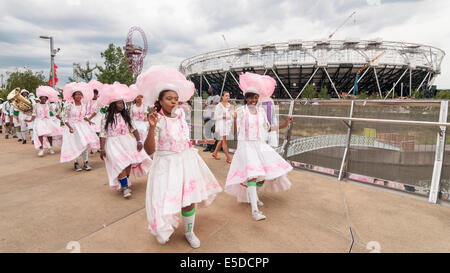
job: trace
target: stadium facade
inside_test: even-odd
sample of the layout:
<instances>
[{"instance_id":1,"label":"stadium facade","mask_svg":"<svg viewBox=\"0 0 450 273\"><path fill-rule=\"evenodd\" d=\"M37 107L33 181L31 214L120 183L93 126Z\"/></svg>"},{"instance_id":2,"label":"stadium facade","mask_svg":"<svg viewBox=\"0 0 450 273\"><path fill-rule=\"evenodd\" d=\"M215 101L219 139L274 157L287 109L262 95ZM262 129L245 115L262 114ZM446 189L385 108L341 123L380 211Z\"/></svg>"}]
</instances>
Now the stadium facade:
<instances>
[{"instance_id":1,"label":"stadium facade","mask_svg":"<svg viewBox=\"0 0 450 273\"><path fill-rule=\"evenodd\" d=\"M232 97L239 98L243 96L238 87L239 74L246 71L273 76L277 81L277 85L273 98L285 99L300 98L308 84L313 84L317 90L325 86L333 97L339 97L343 94L349 94L353 92L356 75L361 68L371 63L359 76L357 92L377 93L383 98L391 96L393 91L397 95L410 96L411 92L417 89L430 92L434 81L439 74L442 61L445 55L444 51L432 46L413 43L384 41L380 39L368 40L348 39L346 40L320 40L312 41L292 40L288 42L268 43L250 46L244 45L238 47L204 53L184 60L180 63L180 69L190 80L194 82L197 90L205 91L211 84L215 84L220 91L225 90L231 91Z\"/></svg>"}]
</instances>

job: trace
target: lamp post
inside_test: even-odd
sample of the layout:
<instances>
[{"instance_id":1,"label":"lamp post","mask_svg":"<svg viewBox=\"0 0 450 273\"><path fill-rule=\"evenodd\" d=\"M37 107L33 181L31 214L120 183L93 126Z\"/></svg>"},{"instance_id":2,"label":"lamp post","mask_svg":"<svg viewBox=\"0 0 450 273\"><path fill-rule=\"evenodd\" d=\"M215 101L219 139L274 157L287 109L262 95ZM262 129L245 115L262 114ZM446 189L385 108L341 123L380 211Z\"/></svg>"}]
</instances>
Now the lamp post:
<instances>
[{"instance_id":1,"label":"lamp post","mask_svg":"<svg viewBox=\"0 0 450 273\"><path fill-rule=\"evenodd\" d=\"M56 51L54 48L53 37L51 36L40 36L40 38L45 39L49 39L50 41L50 47L51 59L51 63L52 81L52 87L55 87L55 81L54 64L54 58L57 52L59 52L60 48L59 47Z\"/></svg>"}]
</instances>

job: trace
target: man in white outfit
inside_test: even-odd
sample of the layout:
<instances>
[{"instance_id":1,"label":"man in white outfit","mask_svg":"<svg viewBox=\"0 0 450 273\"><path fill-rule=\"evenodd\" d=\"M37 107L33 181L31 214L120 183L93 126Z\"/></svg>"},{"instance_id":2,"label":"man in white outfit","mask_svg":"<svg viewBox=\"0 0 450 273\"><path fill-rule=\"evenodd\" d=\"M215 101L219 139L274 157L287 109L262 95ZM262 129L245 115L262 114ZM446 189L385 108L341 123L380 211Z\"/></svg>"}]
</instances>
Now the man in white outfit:
<instances>
[{"instance_id":1,"label":"man in white outfit","mask_svg":"<svg viewBox=\"0 0 450 273\"><path fill-rule=\"evenodd\" d=\"M205 126L210 120L214 120L214 114L216 106L220 103L220 97L217 93L217 86L213 83L209 88L208 90L209 96L206 100L205 105L204 118L204 122ZM214 152L216 146L218 141L216 140L214 144L215 145L207 144L207 145L205 149L202 151L206 152L207 151ZM214 122L212 127L208 126L204 128L208 129L211 128L211 133L214 133ZM209 137L209 133L208 131L206 136L207 138Z\"/></svg>"}]
</instances>

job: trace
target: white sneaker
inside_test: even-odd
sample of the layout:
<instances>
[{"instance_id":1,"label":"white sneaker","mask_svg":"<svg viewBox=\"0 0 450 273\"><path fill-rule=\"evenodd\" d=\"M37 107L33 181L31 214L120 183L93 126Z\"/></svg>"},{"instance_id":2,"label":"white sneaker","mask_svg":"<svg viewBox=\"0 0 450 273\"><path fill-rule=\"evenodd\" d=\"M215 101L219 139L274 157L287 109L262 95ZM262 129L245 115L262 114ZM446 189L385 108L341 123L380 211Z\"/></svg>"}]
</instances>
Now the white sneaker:
<instances>
[{"instance_id":1,"label":"white sneaker","mask_svg":"<svg viewBox=\"0 0 450 273\"><path fill-rule=\"evenodd\" d=\"M51 148L48 150L48 153L51 155L55 154L54 150Z\"/></svg>"},{"instance_id":2,"label":"white sneaker","mask_svg":"<svg viewBox=\"0 0 450 273\"><path fill-rule=\"evenodd\" d=\"M131 196L131 192L129 188L124 188L123 193L123 197L126 198L130 197Z\"/></svg>"},{"instance_id":3,"label":"white sneaker","mask_svg":"<svg viewBox=\"0 0 450 273\"><path fill-rule=\"evenodd\" d=\"M261 211L254 211L253 213L252 211L252 216L253 220L257 221L266 219L266 216L263 215Z\"/></svg>"},{"instance_id":4,"label":"white sneaker","mask_svg":"<svg viewBox=\"0 0 450 273\"><path fill-rule=\"evenodd\" d=\"M42 157L44 154L44 150L42 149L40 149L38 155L40 157Z\"/></svg>"},{"instance_id":5,"label":"white sneaker","mask_svg":"<svg viewBox=\"0 0 450 273\"><path fill-rule=\"evenodd\" d=\"M162 245L166 244L168 241L169 240L164 240L163 238L158 235L156 237L157 242Z\"/></svg>"},{"instance_id":6,"label":"white sneaker","mask_svg":"<svg viewBox=\"0 0 450 273\"><path fill-rule=\"evenodd\" d=\"M184 234L186 239L189 243L191 247L195 249L200 247L200 241L193 232L189 232Z\"/></svg>"}]
</instances>

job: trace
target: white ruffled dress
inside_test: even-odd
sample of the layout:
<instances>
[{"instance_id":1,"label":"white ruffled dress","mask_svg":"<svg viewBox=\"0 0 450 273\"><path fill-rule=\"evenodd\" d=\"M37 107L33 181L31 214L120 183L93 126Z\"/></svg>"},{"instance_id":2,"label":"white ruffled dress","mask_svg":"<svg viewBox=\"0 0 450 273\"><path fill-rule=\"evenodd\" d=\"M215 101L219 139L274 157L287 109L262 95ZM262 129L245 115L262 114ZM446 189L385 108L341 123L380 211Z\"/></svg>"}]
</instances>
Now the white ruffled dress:
<instances>
[{"instance_id":1,"label":"white ruffled dress","mask_svg":"<svg viewBox=\"0 0 450 273\"><path fill-rule=\"evenodd\" d=\"M237 197L237 202L249 202L247 194L247 181L254 179L258 182L265 181L264 188L268 191L276 192L289 189L291 184L286 175L290 171L294 168L287 162L270 146L264 141L270 128L265 111L262 107L257 107L257 114L251 114L247 106L244 106L237 109L238 143L227 177L225 191L226 192Z\"/></svg>"},{"instance_id":2,"label":"white ruffled dress","mask_svg":"<svg viewBox=\"0 0 450 273\"><path fill-rule=\"evenodd\" d=\"M34 107L32 116L36 117L34 121L33 128L33 136L34 145L36 149L40 149L41 143L39 140L40 136L48 137L52 137L52 143L53 147L61 145L61 137L64 130L61 126L57 126L53 121L50 114L51 106L48 102L44 104L38 103ZM48 138L44 138L44 143L42 146L45 148L51 148L47 139Z\"/></svg>"},{"instance_id":3,"label":"white ruffled dress","mask_svg":"<svg viewBox=\"0 0 450 273\"><path fill-rule=\"evenodd\" d=\"M155 130L155 138L156 150L153 156L153 160L148 179L146 197L146 209L149 228L152 234L167 241L179 223L178 216L182 208L190 205L196 202L201 207L205 207L211 204L217 195L222 189L217 180L201 157L198 154L198 150L194 148L189 140L189 130L184 115L184 111L179 110L176 118L171 118L158 114L159 118Z\"/></svg>"},{"instance_id":4,"label":"white ruffled dress","mask_svg":"<svg viewBox=\"0 0 450 273\"><path fill-rule=\"evenodd\" d=\"M214 115L215 121L215 132L220 141L221 140L223 136L230 136L233 123L232 108L231 104L227 103L229 104L225 107L222 103L220 103L216 106ZM225 115L226 119L222 119Z\"/></svg>"},{"instance_id":5,"label":"white ruffled dress","mask_svg":"<svg viewBox=\"0 0 450 273\"><path fill-rule=\"evenodd\" d=\"M145 152L143 148L140 152L137 149L137 142L134 136L130 135L130 129L131 129L131 133L137 129L132 121L131 128L128 127L120 113L115 114L115 123L109 125L107 130L105 129L106 121L106 114L102 119L100 137L102 138L106 138L105 147L106 157L105 159L106 171L108 175L109 184L112 189L120 189L121 186L118 180L118 175L126 168L131 165L131 173L136 177L147 175L152 162L149 156Z\"/></svg>"},{"instance_id":6,"label":"white ruffled dress","mask_svg":"<svg viewBox=\"0 0 450 273\"><path fill-rule=\"evenodd\" d=\"M98 102L97 100L92 100L88 102L87 107L87 112L86 116L89 118L93 113L97 113L96 114L91 120L92 123L91 126L96 133L100 133L101 131L101 126L102 116L100 112L101 106Z\"/></svg>"},{"instance_id":7,"label":"white ruffled dress","mask_svg":"<svg viewBox=\"0 0 450 273\"><path fill-rule=\"evenodd\" d=\"M133 120L142 140L145 141L146 138L148 133L149 125L149 124L146 118L148 113L147 111L147 107L143 104L139 107L136 106L136 104L133 104L130 109L130 115L132 120Z\"/></svg>"},{"instance_id":8,"label":"white ruffled dress","mask_svg":"<svg viewBox=\"0 0 450 273\"><path fill-rule=\"evenodd\" d=\"M74 133L70 133L69 127L65 126L63 136L60 160L61 163L75 160L78 157L88 148L93 149L99 149L100 143L98 137L88 122L83 119L86 117L86 104L81 104L79 107L72 103L68 103L64 109L64 122L70 124L74 130Z\"/></svg>"}]
</instances>

